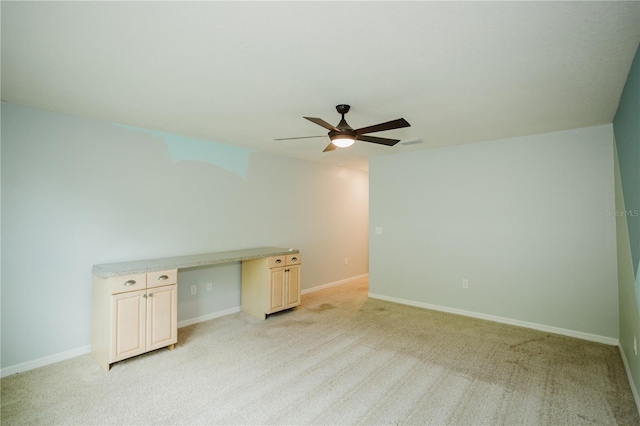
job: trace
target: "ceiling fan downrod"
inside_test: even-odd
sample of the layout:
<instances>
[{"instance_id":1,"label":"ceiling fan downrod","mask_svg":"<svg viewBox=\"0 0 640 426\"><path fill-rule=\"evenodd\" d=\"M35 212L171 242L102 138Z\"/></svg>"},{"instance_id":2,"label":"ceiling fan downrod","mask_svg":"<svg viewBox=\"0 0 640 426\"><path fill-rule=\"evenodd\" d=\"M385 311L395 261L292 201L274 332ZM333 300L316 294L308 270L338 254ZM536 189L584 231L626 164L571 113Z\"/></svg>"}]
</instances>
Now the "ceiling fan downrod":
<instances>
[{"instance_id":1,"label":"ceiling fan downrod","mask_svg":"<svg viewBox=\"0 0 640 426\"><path fill-rule=\"evenodd\" d=\"M344 116L348 113L350 109L350 105L342 104L336 106L336 109L338 113L342 116L341 120L337 126L336 127L337 129L342 130L354 130L348 124L346 121Z\"/></svg>"}]
</instances>

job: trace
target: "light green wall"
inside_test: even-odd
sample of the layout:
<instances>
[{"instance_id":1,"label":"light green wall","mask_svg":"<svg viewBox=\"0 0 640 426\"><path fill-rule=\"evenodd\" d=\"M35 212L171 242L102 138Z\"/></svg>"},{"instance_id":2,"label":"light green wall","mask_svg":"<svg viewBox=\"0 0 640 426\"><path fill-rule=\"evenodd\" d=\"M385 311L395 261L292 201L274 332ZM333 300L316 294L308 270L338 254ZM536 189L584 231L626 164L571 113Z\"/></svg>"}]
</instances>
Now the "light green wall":
<instances>
[{"instance_id":1,"label":"light green wall","mask_svg":"<svg viewBox=\"0 0 640 426\"><path fill-rule=\"evenodd\" d=\"M607 213L615 211L612 125L457 146L370 159L370 292L387 297L499 317L605 337L613 341L618 338L618 312L615 216ZM469 279L469 289L462 289L462 278ZM383 234L375 235L375 227L382 227Z\"/></svg>"},{"instance_id":2,"label":"light green wall","mask_svg":"<svg viewBox=\"0 0 640 426\"><path fill-rule=\"evenodd\" d=\"M620 323L620 334L619 341L633 379L636 394L640 394L640 359L634 350L634 339L640 339L640 314L638 308L636 290L630 245L629 235L626 215L617 215L616 218L618 273L618 280ZM618 155L615 159L616 187L616 210L620 212L625 211L625 206L618 164Z\"/></svg>"},{"instance_id":3,"label":"light green wall","mask_svg":"<svg viewBox=\"0 0 640 426\"><path fill-rule=\"evenodd\" d=\"M639 272L640 264L640 50L638 50L633 61L620 101L613 123L615 133L624 202L626 208L625 213L629 233L631 253L636 276ZM640 294L640 287L636 287L636 292Z\"/></svg>"},{"instance_id":4,"label":"light green wall","mask_svg":"<svg viewBox=\"0 0 640 426\"><path fill-rule=\"evenodd\" d=\"M637 51L628 76L614 121L615 142L617 153L615 161L616 173L616 202L618 247L617 245L618 263L620 326L620 343L634 382L636 401L640 392L640 359L634 350L634 339L640 340L640 166L640 46Z\"/></svg>"},{"instance_id":5,"label":"light green wall","mask_svg":"<svg viewBox=\"0 0 640 426\"><path fill-rule=\"evenodd\" d=\"M91 269L93 264L266 246L296 247L303 253L302 288L306 289L368 273L368 173L343 168L331 167L261 152L251 152L246 167L236 164L232 170L216 165L219 155L229 155L228 150L191 150L189 157L175 155L175 146L169 146L163 134L152 134L97 121L2 103L2 172L1 359L4 368L86 347L90 342L91 302ZM184 321L240 306L240 264L180 271L178 317ZM188 290L191 284L199 285L200 293L194 298ZM215 283L214 292L206 293L206 282ZM197 141L199 148L207 142Z\"/></svg>"}]
</instances>

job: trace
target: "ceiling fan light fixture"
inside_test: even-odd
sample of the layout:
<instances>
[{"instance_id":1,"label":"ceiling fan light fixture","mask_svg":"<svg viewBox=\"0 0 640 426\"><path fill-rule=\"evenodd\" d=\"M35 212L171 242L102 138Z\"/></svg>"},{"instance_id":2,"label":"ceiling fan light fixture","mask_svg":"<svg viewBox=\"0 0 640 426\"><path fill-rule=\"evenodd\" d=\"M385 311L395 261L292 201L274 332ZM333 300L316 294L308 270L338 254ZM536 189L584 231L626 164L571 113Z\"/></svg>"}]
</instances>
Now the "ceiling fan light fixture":
<instances>
[{"instance_id":1,"label":"ceiling fan light fixture","mask_svg":"<svg viewBox=\"0 0 640 426\"><path fill-rule=\"evenodd\" d=\"M355 142L355 137L351 137L346 135L342 135L334 137L331 140L333 144L341 148L345 148L350 146L354 144Z\"/></svg>"}]
</instances>

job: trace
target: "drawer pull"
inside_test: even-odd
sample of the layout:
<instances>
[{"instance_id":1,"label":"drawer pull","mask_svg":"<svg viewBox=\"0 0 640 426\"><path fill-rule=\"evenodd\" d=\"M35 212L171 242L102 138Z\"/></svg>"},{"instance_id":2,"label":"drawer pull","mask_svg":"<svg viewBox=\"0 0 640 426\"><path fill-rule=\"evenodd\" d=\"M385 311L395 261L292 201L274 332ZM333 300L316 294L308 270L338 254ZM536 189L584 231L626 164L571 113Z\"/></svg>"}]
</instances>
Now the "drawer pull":
<instances>
[{"instance_id":1,"label":"drawer pull","mask_svg":"<svg viewBox=\"0 0 640 426\"><path fill-rule=\"evenodd\" d=\"M293 261L297 261L298 260L297 257L293 257L292 260Z\"/></svg>"},{"instance_id":2,"label":"drawer pull","mask_svg":"<svg viewBox=\"0 0 640 426\"><path fill-rule=\"evenodd\" d=\"M166 275L162 275L158 277L159 282L160 281L167 280L169 277Z\"/></svg>"},{"instance_id":3,"label":"drawer pull","mask_svg":"<svg viewBox=\"0 0 640 426\"><path fill-rule=\"evenodd\" d=\"M281 263L283 261L280 259L278 259L274 262L277 264Z\"/></svg>"},{"instance_id":4,"label":"drawer pull","mask_svg":"<svg viewBox=\"0 0 640 426\"><path fill-rule=\"evenodd\" d=\"M134 280L129 280L123 283L124 286L128 286L135 285L136 283L136 281Z\"/></svg>"}]
</instances>

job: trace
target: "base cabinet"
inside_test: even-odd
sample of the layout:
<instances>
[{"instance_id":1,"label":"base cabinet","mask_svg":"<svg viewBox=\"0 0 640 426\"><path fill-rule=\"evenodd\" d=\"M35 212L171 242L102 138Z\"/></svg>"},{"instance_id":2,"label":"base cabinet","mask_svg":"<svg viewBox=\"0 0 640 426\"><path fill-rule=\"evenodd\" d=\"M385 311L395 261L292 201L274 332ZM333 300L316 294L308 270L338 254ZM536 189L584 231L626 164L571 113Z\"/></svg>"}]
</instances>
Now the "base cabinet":
<instances>
[{"instance_id":1,"label":"base cabinet","mask_svg":"<svg viewBox=\"0 0 640 426\"><path fill-rule=\"evenodd\" d=\"M263 320L269 314L291 308L299 305L301 298L300 284L301 280L301 254L284 255L245 261L242 262L242 311Z\"/></svg>"},{"instance_id":2,"label":"base cabinet","mask_svg":"<svg viewBox=\"0 0 640 426\"><path fill-rule=\"evenodd\" d=\"M167 346L172 350L177 340L177 269L150 273L107 278L93 277L92 336L91 353L104 370L109 370L112 363Z\"/></svg>"}]
</instances>

